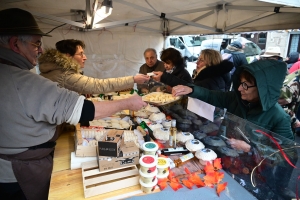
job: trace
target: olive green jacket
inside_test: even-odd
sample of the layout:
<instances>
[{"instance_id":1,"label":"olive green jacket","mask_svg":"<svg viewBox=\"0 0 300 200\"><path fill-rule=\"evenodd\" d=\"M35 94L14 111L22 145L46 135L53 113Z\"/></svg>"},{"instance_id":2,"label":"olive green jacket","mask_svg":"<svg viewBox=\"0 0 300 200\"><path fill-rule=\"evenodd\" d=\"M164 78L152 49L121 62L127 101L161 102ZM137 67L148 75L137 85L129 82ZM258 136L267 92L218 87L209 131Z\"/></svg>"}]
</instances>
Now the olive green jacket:
<instances>
[{"instance_id":1,"label":"olive green jacket","mask_svg":"<svg viewBox=\"0 0 300 200\"><path fill-rule=\"evenodd\" d=\"M60 87L66 88L72 91L76 91L80 94L98 94L117 91L132 88L134 84L133 76L129 76L120 78L116 78L100 79L90 77L80 74L80 65L70 57L66 56L55 49L47 49L39 58L39 69L42 76L51 80L58 83Z\"/></svg>"}]
</instances>

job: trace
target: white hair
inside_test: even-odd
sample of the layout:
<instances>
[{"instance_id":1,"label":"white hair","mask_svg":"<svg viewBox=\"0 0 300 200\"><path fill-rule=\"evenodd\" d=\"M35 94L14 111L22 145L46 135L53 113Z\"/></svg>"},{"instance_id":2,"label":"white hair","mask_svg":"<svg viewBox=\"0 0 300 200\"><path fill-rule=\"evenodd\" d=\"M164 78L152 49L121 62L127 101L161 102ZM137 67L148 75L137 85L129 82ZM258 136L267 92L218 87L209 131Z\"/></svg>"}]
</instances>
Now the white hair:
<instances>
[{"instance_id":1,"label":"white hair","mask_svg":"<svg viewBox=\"0 0 300 200\"><path fill-rule=\"evenodd\" d=\"M7 46L9 43L9 39L15 35L0 35L0 46ZM24 43L27 41L29 41L33 38L32 37L31 35L18 35L18 37L17 35L18 39Z\"/></svg>"}]
</instances>

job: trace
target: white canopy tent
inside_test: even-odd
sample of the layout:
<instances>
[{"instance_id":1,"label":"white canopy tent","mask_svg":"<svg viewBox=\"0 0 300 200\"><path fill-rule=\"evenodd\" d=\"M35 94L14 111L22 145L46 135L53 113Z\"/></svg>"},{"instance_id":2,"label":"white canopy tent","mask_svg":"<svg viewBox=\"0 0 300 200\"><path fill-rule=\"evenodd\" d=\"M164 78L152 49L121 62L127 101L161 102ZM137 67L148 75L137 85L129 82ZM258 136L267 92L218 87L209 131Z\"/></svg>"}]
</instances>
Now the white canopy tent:
<instances>
[{"instance_id":1,"label":"white canopy tent","mask_svg":"<svg viewBox=\"0 0 300 200\"><path fill-rule=\"evenodd\" d=\"M16 7L30 11L36 18L41 28L45 33L55 29L51 32L52 38L44 37L43 40L45 48L52 48L57 41L70 38L83 40L86 44L86 52L88 59L84 70L86 75L101 78L114 77L137 74L140 66L144 63L143 54L144 50L149 47L155 48L158 52L162 50L163 46L164 36L169 35L200 34L217 34L286 29L298 29L300 25L300 8L283 5L284 0L272 0L281 4L275 4L253 0L188 0L184 1L180 0L112 0L113 4L112 14L94 26L91 25L92 13L94 0L1 0L0 5L0 9ZM297 1L289 0L289 3Z\"/></svg>"}]
</instances>

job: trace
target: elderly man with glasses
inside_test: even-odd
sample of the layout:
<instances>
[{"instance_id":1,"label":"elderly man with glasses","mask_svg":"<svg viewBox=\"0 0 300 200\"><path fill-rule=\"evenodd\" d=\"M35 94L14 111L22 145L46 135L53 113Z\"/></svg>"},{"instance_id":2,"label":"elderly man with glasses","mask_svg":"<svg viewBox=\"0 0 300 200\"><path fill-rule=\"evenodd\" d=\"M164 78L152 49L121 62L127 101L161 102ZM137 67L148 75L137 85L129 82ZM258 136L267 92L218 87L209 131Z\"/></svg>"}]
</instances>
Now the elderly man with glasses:
<instances>
[{"instance_id":1,"label":"elderly man with glasses","mask_svg":"<svg viewBox=\"0 0 300 200\"><path fill-rule=\"evenodd\" d=\"M173 83L171 86L173 86L172 94L175 96L187 95L190 97L196 98L220 108L227 108L227 111L257 125L289 139L295 139L290 124L290 118L277 102L285 76L286 68L286 64L275 60L262 60L256 62L238 67L232 77L234 91L227 92L215 91L209 90L205 88L191 84L180 82L185 85L174 85L181 81L176 79L176 77L172 77ZM279 195L290 199L296 196L295 194L287 188L290 176L293 170L293 168L287 164L285 170L273 170L277 173L280 174L275 184L276 186L275 191L279 193ZM244 141L231 138L229 142L233 148L246 152L248 152L252 149L250 145ZM172 75L167 74L163 74L159 79L162 81Z\"/></svg>"},{"instance_id":2,"label":"elderly man with glasses","mask_svg":"<svg viewBox=\"0 0 300 200\"><path fill-rule=\"evenodd\" d=\"M43 200L48 199L49 186L53 165L53 153L55 146L57 137L56 126L65 122L76 125L79 122L103 118L125 109L134 110L138 110L147 105L140 96L135 95L127 99L115 101L103 102L94 102L88 101L77 93L57 86L57 84L29 71L37 64L37 58L43 51L41 47L41 40L42 36L49 36L40 30L32 14L27 11L16 8L0 10L0 81L1 85L0 90L1 97L0 102L1 111L0 118L0 199L20 199Z\"/></svg>"}]
</instances>

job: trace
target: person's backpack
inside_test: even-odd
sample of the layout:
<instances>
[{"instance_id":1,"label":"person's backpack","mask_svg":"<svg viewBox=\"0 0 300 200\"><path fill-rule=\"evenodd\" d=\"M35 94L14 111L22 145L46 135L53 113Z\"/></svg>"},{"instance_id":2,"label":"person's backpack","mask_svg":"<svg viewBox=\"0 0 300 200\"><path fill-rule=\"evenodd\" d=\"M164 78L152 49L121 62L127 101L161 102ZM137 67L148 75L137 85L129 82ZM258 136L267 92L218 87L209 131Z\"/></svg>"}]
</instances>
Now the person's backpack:
<instances>
[{"instance_id":1,"label":"person's backpack","mask_svg":"<svg viewBox=\"0 0 300 200\"><path fill-rule=\"evenodd\" d=\"M234 64L233 58L232 54L228 53L223 53L222 56L223 60L227 60L233 63ZM230 72L231 76L233 74L236 68L235 69L235 65Z\"/></svg>"}]
</instances>

